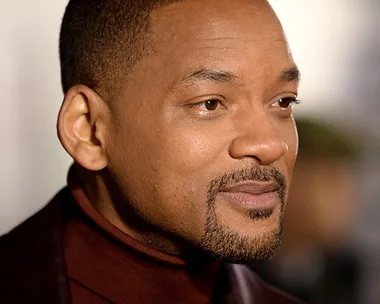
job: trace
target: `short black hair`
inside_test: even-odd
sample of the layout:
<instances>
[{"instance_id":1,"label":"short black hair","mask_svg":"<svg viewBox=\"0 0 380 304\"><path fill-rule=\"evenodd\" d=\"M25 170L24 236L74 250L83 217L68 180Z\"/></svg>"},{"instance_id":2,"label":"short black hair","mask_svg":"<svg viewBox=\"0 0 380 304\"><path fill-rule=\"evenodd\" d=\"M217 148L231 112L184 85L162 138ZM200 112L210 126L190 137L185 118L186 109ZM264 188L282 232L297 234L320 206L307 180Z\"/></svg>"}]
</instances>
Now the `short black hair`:
<instances>
[{"instance_id":1,"label":"short black hair","mask_svg":"<svg viewBox=\"0 0 380 304\"><path fill-rule=\"evenodd\" d=\"M83 84L95 90L97 89L109 91L114 89L114 85L121 81L120 77L128 73L135 63L148 53L151 47L150 38L150 14L154 9L181 0L70 0L66 8L61 27L59 45L62 87L65 94L73 85Z\"/></svg>"}]
</instances>

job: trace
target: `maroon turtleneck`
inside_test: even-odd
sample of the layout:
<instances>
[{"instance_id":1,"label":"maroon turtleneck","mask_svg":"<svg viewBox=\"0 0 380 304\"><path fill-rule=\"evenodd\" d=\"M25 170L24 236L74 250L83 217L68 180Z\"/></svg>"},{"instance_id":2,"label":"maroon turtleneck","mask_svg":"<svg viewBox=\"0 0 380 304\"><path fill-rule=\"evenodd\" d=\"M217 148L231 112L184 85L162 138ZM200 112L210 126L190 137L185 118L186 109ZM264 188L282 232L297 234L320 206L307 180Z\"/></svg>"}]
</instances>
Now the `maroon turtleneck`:
<instances>
[{"instance_id":1,"label":"maroon turtleneck","mask_svg":"<svg viewBox=\"0 0 380 304\"><path fill-rule=\"evenodd\" d=\"M112 303L137 303L141 304L152 303L210 303L217 271L219 266L219 262L207 262L196 265L187 263L178 256L171 256L148 247L132 238L114 226L94 208L85 193L73 168L71 168L68 179L68 184L74 200L72 209L73 213L68 222L65 232L65 255L73 303L83 304Z\"/></svg>"}]
</instances>

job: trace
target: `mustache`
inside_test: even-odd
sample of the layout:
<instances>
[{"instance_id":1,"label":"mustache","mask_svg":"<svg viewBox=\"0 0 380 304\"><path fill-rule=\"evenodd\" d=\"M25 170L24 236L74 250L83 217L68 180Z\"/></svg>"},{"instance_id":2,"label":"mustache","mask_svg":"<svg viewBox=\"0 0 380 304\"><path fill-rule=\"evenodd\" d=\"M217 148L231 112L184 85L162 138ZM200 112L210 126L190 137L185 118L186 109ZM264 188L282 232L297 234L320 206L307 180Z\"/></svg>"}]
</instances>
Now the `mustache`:
<instances>
[{"instance_id":1,"label":"mustache","mask_svg":"<svg viewBox=\"0 0 380 304\"><path fill-rule=\"evenodd\" d=\"M208 188L208 202L211 203L215 200L217 194L224 188L232 186L238 183L251 181L266 182L274 182L279 185L279 189L278 193L282 202L285 198L285 192L287 184L285 176L275 167L268 167L252 166L252 167L240 169L223 175L219 177L212 180Z\"/></svg>"}]
</instances>

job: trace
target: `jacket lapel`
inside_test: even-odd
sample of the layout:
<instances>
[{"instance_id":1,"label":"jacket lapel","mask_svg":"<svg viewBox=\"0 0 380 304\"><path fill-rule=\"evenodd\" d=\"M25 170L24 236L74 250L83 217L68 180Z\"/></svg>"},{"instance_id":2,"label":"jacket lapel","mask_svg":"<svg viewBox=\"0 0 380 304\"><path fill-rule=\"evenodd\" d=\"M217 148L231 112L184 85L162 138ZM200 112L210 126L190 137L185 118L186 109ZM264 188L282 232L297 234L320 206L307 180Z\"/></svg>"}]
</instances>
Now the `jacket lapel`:
<instances>
[{"instance_id":1,"label":"jacket lapel","mask_svg":"<svg viewBox=\"0 0 380 304\"><path fill-rule=\"evenodd\" d=\"M63 206L72 200L68 190L65 188L44 208L15 229L0 238L0 283L2 287L0 290L0 303L10 303L71 304L70 294L68 286L63 247L63 237L65 212Z\"/></svg>"}]
</instances>

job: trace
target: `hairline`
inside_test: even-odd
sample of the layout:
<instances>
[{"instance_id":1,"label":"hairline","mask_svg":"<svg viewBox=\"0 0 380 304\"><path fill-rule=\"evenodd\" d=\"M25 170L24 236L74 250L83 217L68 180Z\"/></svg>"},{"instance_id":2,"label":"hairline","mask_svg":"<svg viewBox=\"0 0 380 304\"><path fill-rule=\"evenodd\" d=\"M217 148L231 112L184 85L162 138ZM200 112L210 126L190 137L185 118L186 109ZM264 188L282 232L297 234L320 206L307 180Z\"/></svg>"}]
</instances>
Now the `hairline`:
<instances>
[{"instance_id":1,"label":"hairline","mask_svg":"<svg viewBox=\"0 0 380 304\"><path fill-rule=\"evenodd\" d=\"M62 38L72 38L73 33L78 30L73 27L72 23L75 22L75 13L65 20L68 8L75 11L75 1L69 1L61 25L61 30L59 43L61 74L61 82L64 95L75 85L83 85L88 87L96 92L101 96L111 98L122 89L139 62L154 54L155 48L155 37L152 24L152 14L156 11L177 2L181 2L186 0L146 0L146 7L138 10L138 17L136 14L129 16L133 21L137 22L137 26L128 28L128 26L120 26L121 30L120 34L106 33L107 37L104 40L96 43L104 43L105 46L95 53L90 52L98 45L93 42L89 45L76 41L73 45L76 50L68 51L69 48L73 46L67 43L63 45ZM89 41L100 38L93 32L87 31L82 38ZM85 17L79 15L80 20ZM72 53L78 51L77 55ZM88 57L85 59L79 56ZM105 40L110 38L110 42ZM127 10L124 15L128 14Z\"/></svg>"}]
</instances>

